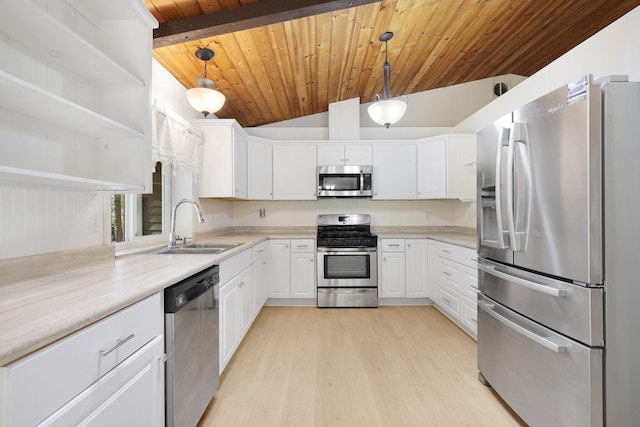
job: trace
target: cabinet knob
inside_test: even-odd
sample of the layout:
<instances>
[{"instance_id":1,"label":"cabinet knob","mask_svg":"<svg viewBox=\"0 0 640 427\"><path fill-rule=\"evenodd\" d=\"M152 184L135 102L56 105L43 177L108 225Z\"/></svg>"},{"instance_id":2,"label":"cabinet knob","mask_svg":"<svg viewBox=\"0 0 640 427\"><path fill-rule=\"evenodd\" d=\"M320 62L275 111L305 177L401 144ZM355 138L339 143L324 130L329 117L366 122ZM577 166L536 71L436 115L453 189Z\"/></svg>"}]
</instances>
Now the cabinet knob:
<instances>
[{"instance_id":1,"label":"cabinet knob","mask_svg":"<svg viewBox=\"0 0 640 427\"><path fill-rule=\"evenodd\" d=\"M312 258L310 258L310 261L312 262L315 260Z\"/></svg>"}]
</instances>

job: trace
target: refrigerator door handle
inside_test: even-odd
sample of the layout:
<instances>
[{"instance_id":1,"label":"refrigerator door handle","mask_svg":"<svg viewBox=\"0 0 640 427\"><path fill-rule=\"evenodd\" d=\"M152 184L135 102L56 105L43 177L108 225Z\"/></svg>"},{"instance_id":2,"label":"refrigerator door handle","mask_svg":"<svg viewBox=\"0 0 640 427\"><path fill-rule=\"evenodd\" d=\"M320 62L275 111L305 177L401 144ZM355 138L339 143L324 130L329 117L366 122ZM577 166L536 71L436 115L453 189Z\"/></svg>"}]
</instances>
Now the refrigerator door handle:
<instances>
[{"instance_id":1,"label":"refrigerator door handle","mask_svg":"<svg viewBox=\"0 0 640 427\"><path fill-rule=\"evenodd\" d=\"M524 185L521 187L518 183L514 192L515 199L515 203L513 207L515 217L513 231L515 242L514 244L520 252L526 250L529 230L530 219L532 178L529 151L529 142L526 123L514 123L513 133L514 149L513 153L514 155L514 179L523 180Z\"/></svg>"},{"instance_id":2,"label":"refrigerator door handle","mask_svg":"<svg viewBox=\"0 0 640 427\"><path fill-rule=\"evenodd\" d=\"M495 304L488 303L483 300L478 300L478 308L509 328L536 343L554 352L559 353L567 351L567 344L559 344L552 341L547 338L536 333L520 325L498 313L494 310Z\"/></svg>"},{"instance_id":3,"label":"refrigerator door handle","mask_svg":"<svg viewBox=\"0 0 640 427\"><path fill-rule=\"evenodd\" d=\"M507 202L507 221L511 245L514 251L520 251L525 250L529 225L529 216L530 202L529 204L531 180L528 156L520 155L524 163L523 171L525 176L525 182L526 194L523 200L526 202L524 231L518 231L515 216L516 203L520 206L523 199L519 192L514 189L516 150L516 144L524 144L525 154L528 147L526 147L526 123L512 123L509 138L507 154L506 198Z\"/></svg>"},{"instance_id":4,"label":"refrigerator door handle","mask_svg":"<svg viewBox=\"0 0 640 427\"><path fill-rule=\"evenodd\" d=\"M568 294L567 290L555 288L524 279L496 270L495 267L482 264L478 264L478 269L486 273L496 277L519 285L531 290L555 297L564 297Z\"/></svg>"},{"instance_id":5,"label":"refrigerator door handle","mask_svg":"<svg viewBox=\"0 0 640 427\"><path fill-rule=\"evenodd\" d=\"M505 138L505 131L508 135L509 129L507 128L501 128L499 132L499 138L496 157L495 186L495 203L496 215L497 229L498 249L505 249L509 247L509 242L505 242L503 217L502 192L502 171L503 147L508 146L509 138Z\"/></svg>"}]
</instances>

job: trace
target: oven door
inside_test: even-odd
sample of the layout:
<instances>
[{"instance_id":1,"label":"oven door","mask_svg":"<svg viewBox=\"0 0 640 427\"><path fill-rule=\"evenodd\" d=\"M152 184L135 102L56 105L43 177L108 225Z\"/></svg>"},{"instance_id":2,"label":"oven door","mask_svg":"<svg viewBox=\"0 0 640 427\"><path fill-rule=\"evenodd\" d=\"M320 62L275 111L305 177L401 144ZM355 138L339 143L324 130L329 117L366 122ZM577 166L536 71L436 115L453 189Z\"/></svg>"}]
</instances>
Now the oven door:
<instances>
[{"instance_id":1,"label":"oven door","mask_svg":"<svg viewBox=\"0 0 640 427\"><path fill-rule=\"evenodd\" d=\"M317 287L377 287L378 282L377 277L377 248L327 248L319 247L317 261Z\"/></svg>"}]
</instances>

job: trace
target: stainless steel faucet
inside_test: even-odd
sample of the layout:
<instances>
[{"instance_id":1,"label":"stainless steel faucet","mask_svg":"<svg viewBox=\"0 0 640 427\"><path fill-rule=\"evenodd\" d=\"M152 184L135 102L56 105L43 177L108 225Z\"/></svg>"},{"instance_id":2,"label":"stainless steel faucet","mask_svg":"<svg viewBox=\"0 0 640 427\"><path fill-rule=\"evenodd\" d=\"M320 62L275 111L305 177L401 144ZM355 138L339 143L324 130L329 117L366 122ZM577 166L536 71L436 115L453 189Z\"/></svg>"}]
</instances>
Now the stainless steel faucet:
<instances>
[{"instance_id":1,"label":"stainless steel faucet","mask_svg":"<svg viewBox=\"0 0 640 427\"><path fill-rule=\"evenodd\" d=\"M176 247L177 236L175 232L175 222L177 207L184 203L189 203L193 205L196 209L197 217L199 223L205 223L204 218L202 212L198 203L192 200L188 199L182 199L173 206L171 217L171 221L168 247L172 248Z\"/></svg>"}]
</instances>

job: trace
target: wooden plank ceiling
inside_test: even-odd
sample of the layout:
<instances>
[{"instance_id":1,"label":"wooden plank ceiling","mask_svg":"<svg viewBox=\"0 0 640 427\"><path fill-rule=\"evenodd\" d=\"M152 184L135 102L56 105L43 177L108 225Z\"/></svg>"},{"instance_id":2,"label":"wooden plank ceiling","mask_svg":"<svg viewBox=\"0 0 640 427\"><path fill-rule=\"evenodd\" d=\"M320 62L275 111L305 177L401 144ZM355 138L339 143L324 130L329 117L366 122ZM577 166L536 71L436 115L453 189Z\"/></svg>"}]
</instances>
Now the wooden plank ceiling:
<instances>
[{"instance_id":1,"label":"wooden plank ceiling","mask_svg":"<svg viewBox=\"0 0 640 427\"><path fill-rule=\"evenodd\" d=\"M363 5L344 0L344 9L155 48L154 57L187 88L196 86L195 79L203 76L203 63L193 55L199 47L208 47L216 53L208 66L208 75L228 100L216 115L221 118L234 118L243 126L257 126L326 111L329 103L359 96L361 104L372 101L376 93L382 93L382 67L384 60L384 44L378 41L379 34L391 30L395 36L389 43L389 62L393 68L391 75L391 95L408 94L510 73L528 77L640 4L640 0L387 0ZM142 0L160 24L236 8L256 8L255 3L286 3L290 0Z\"/></svg>"}]
</instances>

